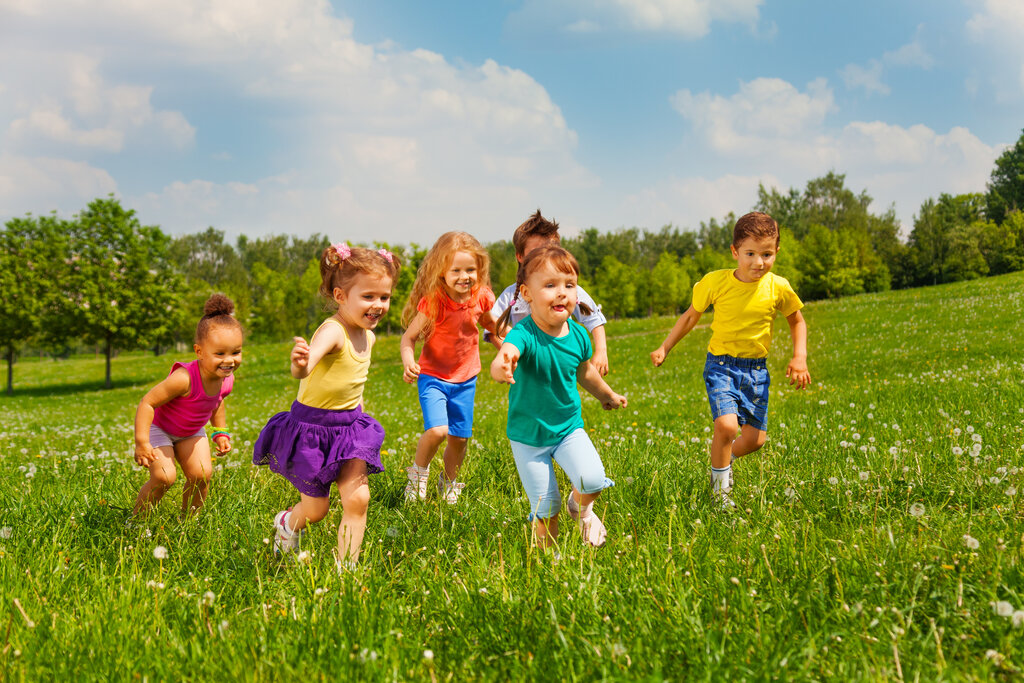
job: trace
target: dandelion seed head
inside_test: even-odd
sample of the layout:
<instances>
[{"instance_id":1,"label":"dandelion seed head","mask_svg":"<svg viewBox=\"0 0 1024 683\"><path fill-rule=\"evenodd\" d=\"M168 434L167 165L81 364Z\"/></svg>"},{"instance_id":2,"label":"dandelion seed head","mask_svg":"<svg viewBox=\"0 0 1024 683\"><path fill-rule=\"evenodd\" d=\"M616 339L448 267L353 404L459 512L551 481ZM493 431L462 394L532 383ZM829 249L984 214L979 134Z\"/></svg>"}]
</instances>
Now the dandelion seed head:
<instances>
[{"instance_id":1,"label":"dandelion seed head","mask_svg":"<svg viewBox=\"0 0 1024 683\"><path fill-rule=\"evenodd\" d=\"M155 559L162 560L167 559L168 555L168 549L160 544L153 549L153 555Z\"/></svg>"},{"instance_id":2,"label":"dandelion seed head","mask_svg":"<svg viewBox=\"0 0 1024 683\"><path fill-rule=\"evenodd\" d=\"M925 506L920 503L915 503L910 506L909 511L910 514L915 517L921 517L925 512Z\"/></svg>"}]
</instances>

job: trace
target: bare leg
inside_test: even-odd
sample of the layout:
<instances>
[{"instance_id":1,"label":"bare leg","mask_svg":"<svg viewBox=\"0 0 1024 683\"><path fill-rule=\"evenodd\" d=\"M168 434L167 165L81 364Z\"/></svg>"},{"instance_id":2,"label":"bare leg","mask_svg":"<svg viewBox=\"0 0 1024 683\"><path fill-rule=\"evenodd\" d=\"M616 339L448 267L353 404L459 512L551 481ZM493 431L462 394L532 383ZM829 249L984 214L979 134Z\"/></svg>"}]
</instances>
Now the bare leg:
<instances>
[{"instance_id":1,"label":"bare leg","mask_svg":"<svg viewBox=\"0 0 1024 683\"><path fill-rule=\"evenodd\" d=\"M714 421L714 432L710 451L711 467L719 469L730 466L732 447L737 435L739 425L736 414L726 414L721 416Z\"/></svg>"},{"instance_id":2,"label":"bare leg","mask_svg":"<svg viewBox=\"0 0 1024 683\"><path fill-rule=\"evenodd\" d=\"M443 457L446 478L450 481L457 479L458 474L466 455L468 443L468 439L461 437L455 437L449 435Z\"/></svg>"},{"instance_id":3,"label":"bare leg","mask_svg":"<svg viewBox=\"0 0 1024 683\"><path fill-rule=\"evenodd\" d=\"M303 529L309 524L318 522L326 516L329 510L329 496L315 497L302 494L300 502L293 506L288 520L291 531L297 532Z\"/></svg>"},{"instance_id":4,"label":"bare leg","mask_svg":"<svg viewBox=\"0 0 1024 683\"><path fill-rule=\"evenodd\" d=\"M150 463L149 468L150 477L140 490L133 511L134 516L150 511L161 499L166 492L176 482L176 471L173 448L169 446L164 446L156 449L160 455L158 459Z\"/></svg>"},{"instance_id":5,"label":"bare leg","mask_svg":"<svg viewBox=\"0 0 1024 683\"><path fill-rule=\"evenodd\" d=\"M338 531L338 559L353 566L358 560L367 522L367 512L370 499L366 463L361 460L353 458L345 462L336 482L343 509L342 519Z\"/></svg>"},{"instance_id":6,"label":"bare leg","mask_svg":"<svg viewBox=\"0 0 1024 683\"><path fill-rule=\"evenodd\" d=\"M442 441L447 437L448 431L446 426L440 426L426 430L422 435L418 443L414 461L416 465L422 468L429 465Z\"/></svg>"},{"instance_id":7,"label":"bare leg","mask_svg":"<svg viewBox=\"0 0 1024 683\"><path fill-rule=\"evenodd\" d=\"M175 444L175 456L182 468L186 481L183 492L182 513L188 513L197 510L202 507L205 501L212 472L212 461L208 439L204 436L184 440Z\"/></svg>"},{"instance_id":8,"label":"bare leg","mask_svg":"<svg viewBox=\"0 0 1024 683\"><path fill-rule=\"evenodd\" d=\"M744 424L741 428L740 436L732 443L731 452L736 459L759 450L764 444L766 440L766 432L748 424Z\"/></svg>"},{"instance_id":9,"label":"bare leg","mask_svg":"<svg viewBox=\"0 0 1024 683\"><path fill-rule=\"evenodd\" d=\"M537 547L543 549L552 546L556 541L558 534L558 513L547 519L534 518L534 531Z\"/></svg>"}]
</instances>

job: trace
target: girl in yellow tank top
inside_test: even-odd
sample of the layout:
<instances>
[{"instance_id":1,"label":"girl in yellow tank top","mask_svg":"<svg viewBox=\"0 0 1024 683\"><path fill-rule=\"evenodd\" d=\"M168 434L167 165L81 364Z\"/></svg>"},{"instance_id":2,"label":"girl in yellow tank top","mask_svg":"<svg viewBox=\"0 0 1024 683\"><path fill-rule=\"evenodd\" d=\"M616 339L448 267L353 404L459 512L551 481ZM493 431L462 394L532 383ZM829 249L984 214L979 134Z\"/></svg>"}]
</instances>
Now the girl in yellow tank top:
<instances>
[{"instance_id":1,"label":"girl in yellow tank top","mask_svg":"<svg viewBox=\"0 0 1024 683\"><path fill-rule=\"evenodd\" d=\"M269 465L271 470L287 479L300 492L300 502L274 515L275 552L284 553L297 551L304 528L326 517L331 486L336 485L344 509L338 535L337 561L339 568L353 568L357 562L365 530L369 500L368 475L384 471L379 452L385 435L380 423L362 411L362 398L375 337L372 331L389 309L392 291L398 276L398 258L383 249L376 251L336 243L324 250L320 262L322 281L318 292L338 309L316 331L309 343L297 336L291 354L291 375L302 380L291 410L274 415L264 427L254 447L254 465Z\"/></svg>"}]
</instances>

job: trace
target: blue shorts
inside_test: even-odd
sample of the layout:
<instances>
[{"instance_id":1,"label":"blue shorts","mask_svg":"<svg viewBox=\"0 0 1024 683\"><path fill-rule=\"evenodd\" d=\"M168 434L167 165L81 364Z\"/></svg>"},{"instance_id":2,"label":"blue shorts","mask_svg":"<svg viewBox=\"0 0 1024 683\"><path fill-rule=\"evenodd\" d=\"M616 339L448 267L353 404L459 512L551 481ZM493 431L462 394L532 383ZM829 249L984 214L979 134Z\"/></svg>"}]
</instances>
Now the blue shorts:
<instances>
[{"instance_id":1,"label":"blue shorts","mask_svg":"<svg viewBox=\"0 0 1024 683\"><path fill-rule=\"evenodd\" d=\"M573 487L581 493L595 493L614 485L613 481L607 478L600 457L585 430L580 428L570 433L558 443L550 446L535 447L515 441L510 442L517 469L530 502L530 521L536 518L547 519L560 512L561 498L552 462L557 462L564 471Z\"/></svg>"},{"instance_id":2,"label":"blue shorts","mask_svg":"<svg viewBox=\"0 0 1024 683\"><path fill-rule=\"evenodd\" d=\"M450 436L461 438L470 438L472 434L476 381L476 377L461 383L450 383L428 375L420 374L417 382L419 399L424 420L424 430L446 425Z\"/></svg>"},{"instance_id":3,"label":"blue shorts","mask_svg":"<svg viewBox=\"0 0 1024 683\"><path fill-rule=\"evenodd\" d=\"M713 419L728 414L735 414L740 425L748 424L762 431L767 431L767 413L769 397L770 378L765 358L739 358L726 355L715 355L708 353L703 374Z\"/></svg>"}]
</instances>

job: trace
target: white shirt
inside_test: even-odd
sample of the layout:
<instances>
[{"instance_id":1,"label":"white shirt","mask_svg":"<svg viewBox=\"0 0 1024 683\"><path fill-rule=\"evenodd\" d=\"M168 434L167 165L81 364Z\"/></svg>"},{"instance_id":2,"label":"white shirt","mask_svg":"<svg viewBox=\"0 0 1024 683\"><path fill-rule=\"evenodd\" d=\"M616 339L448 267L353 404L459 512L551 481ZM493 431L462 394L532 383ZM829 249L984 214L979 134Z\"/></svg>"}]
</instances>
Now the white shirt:
<instances>
[{"instance_id":1,"label":"white shirt","mask_svg":"<svg viewBox=\"0 0 1024 683\"><path fill-rule=\"evenodd\" d=\"M528 302L519 299L513 304L516 291L516 284L511 284L496 299L490 312L495 320L511 306L511 312L509 320L509 328L513 327L530 314L531 310ZM577 286L578 303L583 303L590 307L592 312L588 315L583 315L578 304L574 309L572 316L590 332L607 322L606 318L601 312L601 307L595 303L590 295L581 287Z\"/></svg>"}]
</instances>

